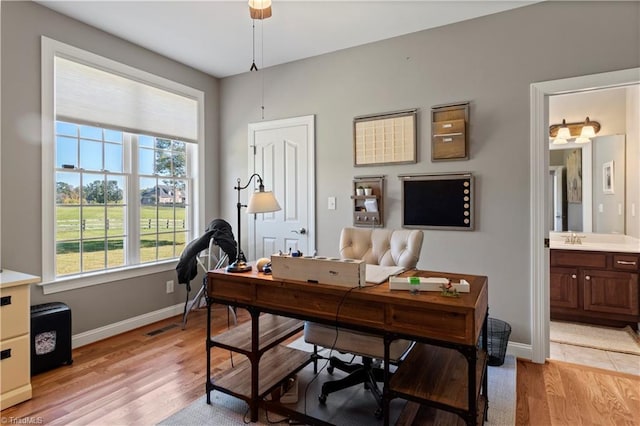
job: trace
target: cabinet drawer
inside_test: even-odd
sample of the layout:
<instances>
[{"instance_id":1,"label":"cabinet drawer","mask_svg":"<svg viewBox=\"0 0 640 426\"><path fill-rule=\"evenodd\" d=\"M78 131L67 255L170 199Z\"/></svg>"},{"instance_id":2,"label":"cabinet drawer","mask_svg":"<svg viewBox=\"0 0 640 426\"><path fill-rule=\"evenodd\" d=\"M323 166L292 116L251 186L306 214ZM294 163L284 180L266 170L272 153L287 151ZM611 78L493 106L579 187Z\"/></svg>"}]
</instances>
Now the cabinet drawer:
<instances>
[{"instance_id":1,"label":"cabinet drawer","mask_svg":"<svg viewBox=\"0 0 640 426\"><path fill-rule=\"evenodd\" d=\"M607 264L607 254L598 252L580 252L574 251L552 250L551 253L551 266L583 267L598 268L606 268Z\"/></svg>"},{"instance_id":2,"label":"cabinet drawer","mask_svg":"<svg viewBox=\"0 0 640 426\"><path fill-rule=\"evenodd\" d=\"M3 393L5 393L30 383L30 346L29 335L27 334L22 336L7 340L3 340L0 344L0 350L2 354L2 358L0 361L0 387Z\"/></svg>"},{"instance_id":3,"label":"cabinet drawer","mask_svg":"<svg viewBox=\"0 0 640 426\"><path fill-rule=\"evenodd\" d=\"M465 133L465 119L458 119L456 120L451 120L435 122L432 123L432 131L434 135L439 135L457 133Z\"/></svg>"},{"instance_id":4,"label":"cabinet drawer","mask_svg":"<svg viewBox=\"0 0 640 426\"><path fill-rule=\"evenodd\" d=\"M619 255L617 254L613 256L613 269L635 271L639 270L639 256L635 255Z\"/></svg>"},{"instance_id":5,"label":"cabinet drawer","mask_svg":"<svg viewBox=\"0 0 640 426\"><path fill-rule=\"evenodd\" d=\"M439 159L456 158L463 158L466 154L466 141L464 133L457 135L433 135L432 140L432 155Z\"/></svg>"},{"instance_id":6,"label":"cabinet drawer","mask_svg":"<svg viewBox=\"0 0 640 426\"><path fill-rule=\"evenodd\" d=\"M0 307L0 335L3 340L22 335L29 331L30 312L29 303L29 286L25 285L23 286L10 287L1 291L0 296L2 303Z\"/></svg>"}]
</instances>

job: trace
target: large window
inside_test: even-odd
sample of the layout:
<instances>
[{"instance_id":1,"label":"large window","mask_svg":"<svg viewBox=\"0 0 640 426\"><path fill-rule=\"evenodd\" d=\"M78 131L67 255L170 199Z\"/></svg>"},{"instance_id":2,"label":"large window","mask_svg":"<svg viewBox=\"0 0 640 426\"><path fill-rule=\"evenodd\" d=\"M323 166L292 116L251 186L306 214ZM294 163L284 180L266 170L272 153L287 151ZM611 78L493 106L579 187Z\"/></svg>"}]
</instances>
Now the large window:
<instances>
[{"instance_id":1,"label":"large window","mask_svg":"<svg viewBox=\"0 0 640 426\"><path fill-rule=\"evenodd\" d=\"M187 242L195 237L198 227L198 198L201 191L197 184L201 133L202 93L43 37L43 117L51 117L50 125L43 119L43 273L46 294L47 283L69 282L79 277L78 284L66 285L53 292L136 275L175 267L173 260L179 257Z\"/></svg>"}]
</instances>

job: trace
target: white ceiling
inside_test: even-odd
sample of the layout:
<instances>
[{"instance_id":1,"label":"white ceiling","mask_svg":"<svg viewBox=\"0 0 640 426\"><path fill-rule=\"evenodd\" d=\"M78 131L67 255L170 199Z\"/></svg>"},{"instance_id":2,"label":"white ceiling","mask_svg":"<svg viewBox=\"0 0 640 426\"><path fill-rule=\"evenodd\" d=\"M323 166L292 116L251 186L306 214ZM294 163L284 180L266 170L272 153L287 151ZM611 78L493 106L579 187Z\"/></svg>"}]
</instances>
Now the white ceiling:
<instances>
[{"instance_id":1,"label":"white ceiling","mask_svg":"<svg viewBox=\"0 0 640 426\"><path fill-rule=\"evenodd\" d=\"M263 21L255 21L256 43L255 53L257 67L267 67L431 28L532 4L537 1L488 1L482 0L460 1L429 1L425 0L401 1L345 1L273 0L273 16ZM216 77L224 77L249 71L252 61L252 24L246 0L214 1L74 1L38 0L40 4ZM261 46L261 29L265 35ZM264 60L259 59L263 50Z\"/></svg>"}]
</instances>

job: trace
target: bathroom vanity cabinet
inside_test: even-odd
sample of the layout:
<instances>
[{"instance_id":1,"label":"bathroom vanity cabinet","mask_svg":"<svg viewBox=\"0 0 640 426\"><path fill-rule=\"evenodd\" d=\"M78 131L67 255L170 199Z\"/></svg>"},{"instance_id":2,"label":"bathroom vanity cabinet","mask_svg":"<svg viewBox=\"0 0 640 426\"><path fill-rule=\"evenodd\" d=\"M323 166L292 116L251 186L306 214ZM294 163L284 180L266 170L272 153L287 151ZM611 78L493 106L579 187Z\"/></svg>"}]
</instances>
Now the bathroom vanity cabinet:
<instances>
[{"instance_id":1,"label":"bathroom vanity cabinet","mask_svg":"<svg viewBox=\"0 0 640 426\"><path fill-rule=\"evenodd\" d=\"M574 321L616 327L630 325L636 330L640 321L640 302L639 275L640 254L574 250L552 250L550 258L550 311L552 320Z\"/></svg>"}]
</instances>

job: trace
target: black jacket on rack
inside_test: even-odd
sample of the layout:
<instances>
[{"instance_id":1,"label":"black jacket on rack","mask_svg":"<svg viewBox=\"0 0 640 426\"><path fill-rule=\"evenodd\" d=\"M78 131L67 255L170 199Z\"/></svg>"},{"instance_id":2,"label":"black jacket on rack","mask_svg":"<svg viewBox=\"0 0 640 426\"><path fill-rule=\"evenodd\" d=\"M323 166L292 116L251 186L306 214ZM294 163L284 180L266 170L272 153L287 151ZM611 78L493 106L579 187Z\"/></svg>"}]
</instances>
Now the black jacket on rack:
<instances>
[{"instance_id":1,"label":"black jacket on rack","mask_svg":"<svg viewBox=\"0 0 640 426\"><path fill-rule=\"evenodd\" d=\"M215 244L219 246L229 258L229 263L235 262L237 254L237 245L232 230L231 225L223 219L216 219L210 222L202 236L190 242L185 248L176 267L178 282L187 286L187 291L190 291L190 281L194 279L197 275L197 257L200 252L208 248L210 240L213 239Z\"/></svg>"}]
</instances>

